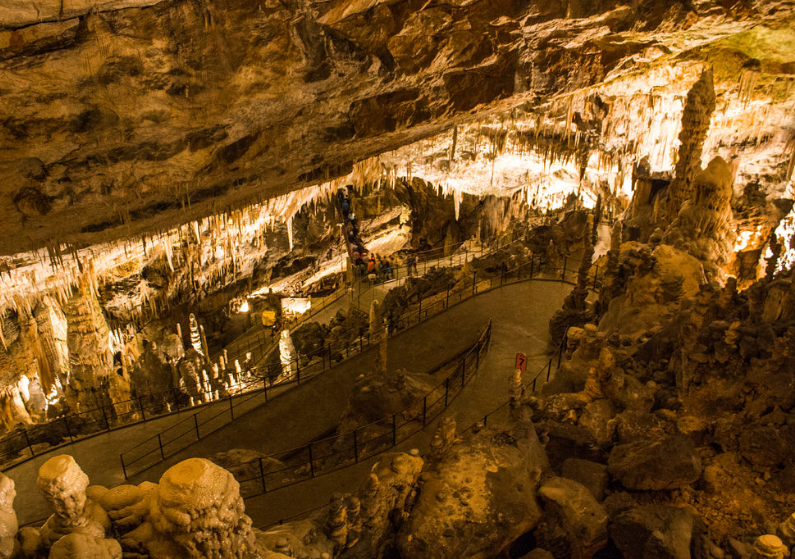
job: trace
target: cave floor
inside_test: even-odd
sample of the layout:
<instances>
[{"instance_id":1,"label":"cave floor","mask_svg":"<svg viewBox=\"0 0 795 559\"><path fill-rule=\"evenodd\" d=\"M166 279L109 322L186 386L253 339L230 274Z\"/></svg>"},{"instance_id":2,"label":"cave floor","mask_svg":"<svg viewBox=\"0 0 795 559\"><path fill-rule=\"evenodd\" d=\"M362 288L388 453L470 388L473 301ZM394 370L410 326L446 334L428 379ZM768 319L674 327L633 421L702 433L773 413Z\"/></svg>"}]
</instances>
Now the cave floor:
<instances>
[{"instance_id":1,"label":"cave floor","mask_svg":"<svg viewBox=\"0 0 795 559\"><path fill-rule=\"evenodd\" d=\"M491 318L493 322L491 347L477 374L448 409L461 430L507 400L516 351L522 351L528 355L527 380L531 379L547 360L546 350L548 321L571 289L569 284L546 281L532 281L502 287L468 300L390 340L388 368L427 372L472 344ZM342 414L355 379L369 367L375 355L370 350L339 365L328 374L318 376L294 389L287 389L267 405L256 407L227 426L195 443L162 463L132 478L129 483L158 480L163 471L178 461L193 456L207 456L235 448L249 448L267 453L301 445L334 428ZM96 436L41 456L5 471L16 483L18 496L15 505L21 524L45 518L49 512L35 485L38 467L54 454L71 454L89 476L92 484L114 486L125 482L118 453L189 416L194 411L186 411ZM377 456L353 466L285 489L247 499L247 511L257 526L265 526L323 503L333 491L353 491ZM398 451L413 448L426 449L436 427L435 423L397 446ZM227 406L226 401L211 406Z\"/></svg>"}]
</instances>

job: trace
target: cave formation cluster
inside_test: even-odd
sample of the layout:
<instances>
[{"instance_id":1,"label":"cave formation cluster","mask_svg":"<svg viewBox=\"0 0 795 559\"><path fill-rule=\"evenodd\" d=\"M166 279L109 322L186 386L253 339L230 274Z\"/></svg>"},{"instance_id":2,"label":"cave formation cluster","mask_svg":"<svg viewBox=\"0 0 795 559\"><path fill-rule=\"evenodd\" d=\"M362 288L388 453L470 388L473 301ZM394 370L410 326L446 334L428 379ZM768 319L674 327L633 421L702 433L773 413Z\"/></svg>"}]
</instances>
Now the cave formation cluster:
<instances>
[{"instance_id":1,"label":"cave formation cluster","mask_svg":"<svg viewBox=\"0 0 795 559\"><path fill-rule=\"evenodd\" d=\"M370 1L53 1L0 0L0 486L0 559L284 558L783 559L795 552L795 7L787 0L663 2ZM510 351L532 343L519 327L504 339L497 306L475 353L442 354L461 340L440 343L439 360L420 366L391 349L405 330L430 328L465 299L535 278L567 290L547 317L539 301L515 301L544 347L530 361L545 366L538 375ZM278 455L236 446L236 403L261 392L265 407L286 392L335 399L333 424ZM168 453L167 422L194 414L196 445ZM311 375L330 376L352 364L358 368L345 392L312 395ZM218 408L225 415L212 452L205 449L197 414ZM129 470L140 433L152 435L154 465ZM114 466L76 458L81 441L106 446ZM318 402L306 401L284 423L312 423ZM339 491L300 487L339 469ZM485 412L475 422L448 401L450 394ZM280 476L282 500L269 501L268 476ZM467 365L493 386L468 386ZM416 426L419 437L399 439L399 425ZM365 458L368 440L390 441Z\"/></svg>"}]
</instances>

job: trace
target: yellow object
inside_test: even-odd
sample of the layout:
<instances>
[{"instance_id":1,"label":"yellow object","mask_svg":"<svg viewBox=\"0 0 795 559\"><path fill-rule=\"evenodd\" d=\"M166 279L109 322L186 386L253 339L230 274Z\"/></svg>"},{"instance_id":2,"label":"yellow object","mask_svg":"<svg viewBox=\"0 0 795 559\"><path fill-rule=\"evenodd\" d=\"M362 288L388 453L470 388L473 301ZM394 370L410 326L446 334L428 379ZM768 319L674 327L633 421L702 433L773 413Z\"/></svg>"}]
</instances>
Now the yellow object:
<instances>
[{"instance_id":1,"label":"yellow object","mask_svg":"<svg viewBox=\"0 0 795 559\"><path fill-rule=\"evenodd\" d=\"M276 319L276 312L272 310L267 310L262 312L262 316L261 318L263 326L271 326L275 323Z\"/></svg>"}]
</instances>

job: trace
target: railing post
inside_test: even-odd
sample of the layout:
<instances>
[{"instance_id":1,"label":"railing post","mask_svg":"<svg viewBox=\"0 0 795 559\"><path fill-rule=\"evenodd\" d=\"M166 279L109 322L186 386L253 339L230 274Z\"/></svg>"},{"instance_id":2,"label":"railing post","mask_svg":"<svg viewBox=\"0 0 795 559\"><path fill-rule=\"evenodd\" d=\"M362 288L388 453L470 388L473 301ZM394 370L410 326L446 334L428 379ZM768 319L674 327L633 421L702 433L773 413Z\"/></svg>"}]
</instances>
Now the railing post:
<instances>
[{"instance_id":1,"label":"railing post","mask_svg":"<svg viewBox=\"0 0 795 559\"><path fill-rule=\"evenodd\" d=\"M230 413L231 419L234 420L233 403L232 396L231 393L228 397Z\"/></svg>"},{"instance_id":2,"label":"railing post","mask_svg":"<svg viewBox=\"0 0 795 559\"><path fill-rule=\"evenodd\" d=\"M106 425L106 430L110 432L110 426L107 414L106 413L104 404L103 406L102 404L101 409Z\"/></svg>"},{"instance_id":3,"label":"railing post","mask_svg":"<svg viewBox=\"0 0 795 559\"><path fill-rule=\"evenodd\" d=\"M158 434L157 437L162 460L165 460L165 458L162 441L161 436L161 434Z\"/></svg>"},{"instance_id":4,"label":"railing post","mask_svg":"<svg viewBox=\"0 0 795 559\"><path fill-rule=\"evenodd\" d=\"M71 443L72 441L73 443L73 438L70 427L69 426L68 420L68 416L64 416L63 418L67 434L68 434Z\"/></svg>"},{"instance_id":5,"label":"railing post","mask_svg":"<svg viewBox=\"0 0 795 559\"><path fill-rule=\"evenodd\" d=\"M565 281L565 277L567 262L567 256L564 256L564 260L562 269L561 280Z\"/></svg>"},{"instance_id":6,"label":"railing post","mask_svg":"<svg viewBox=\"0 0 795 559\"><path fill-rule=\"evenodd\" d=\"M536 378L533 379L532 387L532 391L535 392L536 388Z\"/></svg>"},{"instance_id":7,"label":"railing post","mask_svg":"<svg viewBox=\"0 0 795 559\"><path fill-rule=\"evenodd\" d=\"M546 381L548 382L550 377L551 371L552 358L548 361L547 374Z\"/></svg>"},{"instance_id":8,"label":"railing post","mask_svg":"<svg viewBox=\"0 0 795 559\"><path fill-rule=\"evenodd\" d=\"M124 461L123 454L124 453L120 454L120 460L123 472L123 475L126 481L127 478L128 480L126 472L126 467Z\"/></svg>"},{"instance_id":9,"label":"railing post","mask_svg":"<svg viewBox=\"0 0 795 559\"><path fill-rule=\"evenodd\" d=\"M393 446L397 445L396 434L396 414L392 414L392 434Z\"/></svg>"},{"instance_id":10,"label":"railing post","mask_svg":"<svg viewBox=\"0 0 795 559\"><path fill-rule=\"evenodd\" d=\"M262 461L262 457L258 458L262 489L263 493L267 492L265 481L265 477L263 465Z\"/></svg>"},{"instance_id":11,"label":"railing post","mask_svg":"<svg viewBox=\"0 0 795 559\"><path fill-rule=\"evenodd\" d=\"M196 412L195 414L194 412L193 417L195 428L196 434L197 436L197 440L200 440L200 435L198 422Z\"/></svg>"},{"instance_id":12,"label":"railing post","mask_svg":"<svg viewBox=\"0 0 795 559\"><path fill-rule=\"evenodd\" d=\"M142 398L143 397L139 396L137 398L142 416L142 421L146 422L146 417L144 408L142 402Z\"/></svg>"},{"instance_id":13,"label":"railing post","mask_svg":"<svg viewBox=\"0 0 795 559\"><path fill-rule=\"evenodd\" d=\"M268 403L267 386L266 381L267 380L263 379L263 391L265 399L265 402Z\"/></svg>"},{"instance_id":14,"label":"railing post","mask_svg":"<svg viewBox=\"0 0 795 559\"><path fill-rule=\"evenodd\" d=\"M353 433L354 449L355 463L359 463L358 443L357 430L354 430Z\"/></svg>"},{"instance_id":15,"label":"railing post","mask_svg":"<svg viewBox=\"0 0 795 559\"><path fill-rule=\"evenodd\" d=\"M32 457L35 457L36 455L34 451L30 440L28 434L27 429L23 429L23 433L25 440L26 443L29 448Z\"/></svg>"},{"instance_id":16,"label":"railing post","mask_svg":"<svg viewBox=\"0 0 795 559\"><path fill-rule=\"evenodd\" d=\"M295 360L296 364L297 382L300 386L300 376L301 372L300 367L300 362L297 356Z\"/></svg>"},{"instance_id":17,"label":"railing post","mask_svg":"<svg viewBox=\"0 0 795 559\"><path fill-rule=\"evenodd\" d=\"M477 271L476 271L474 272L473 273L472 293L474 296L476 292L476 283Z\"/></svg>"},{"instance_id":18,"label":"railing post","mask_svg":"<svg viewBox=\"0 0 795 559\"><path fill-rule=\"evenodd\" d=\"M329 366L329 370L332 366L332 354L330 344L327 345L328 358Z\"/></svg>"},{"instance_id":19,"label":"railing post","mask_svg":"<svg viewBox=\"0 0 795 559\"><path fill-rule=\"evenodd\" d=\"M419 301L418 318L418 322L422 321L421 320L422 308L422 296L420 296Z\"/></svg>"},{"instance_id":20,"label":"railing post","mask_svg":"<svg viewBox=\"0 0 795 559\"><path fill-rule=\"evenodd\" d=\"M314 479L315 473L313 461L312 447L310 442L307 446L308 450L311 475Z\"/></svg>"}]
</instances>

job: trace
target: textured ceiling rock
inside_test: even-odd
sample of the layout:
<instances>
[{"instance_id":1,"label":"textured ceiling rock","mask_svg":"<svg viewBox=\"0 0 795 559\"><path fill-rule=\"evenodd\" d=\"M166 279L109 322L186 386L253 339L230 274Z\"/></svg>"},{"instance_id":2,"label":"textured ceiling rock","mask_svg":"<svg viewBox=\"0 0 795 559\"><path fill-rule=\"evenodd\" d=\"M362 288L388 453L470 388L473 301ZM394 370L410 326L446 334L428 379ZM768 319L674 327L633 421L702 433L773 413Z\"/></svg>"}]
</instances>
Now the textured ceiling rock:
<instances>
[{"instance_id":1,"label":"textured ceiling rock","mask_svg":"<svg viewBox=\"0 0 795 559\"><path fill-rule=\"evenodd\" d=\"M215 0L206 2L135 0L92 2L85 0L31 3L14 0L0 7L0 221L3 225L0 250L3 255L61 242L81 245L152 232L350 172L354 162L446 130L485 111L506 110L526 101L536 107L550 98L649 66L655 58L697 47L765 21L782 25L793 9L789 2L671 4L662 0L650 0L631 7L618 2L566 2L369 0L332 2ZM777 62L779 72L788 70L786 60Z\"/></svg>"},{"instance_id":2,"label":"textured ceiling rock","mask_svg":"<svg viewBox=\"0 0 795 559\"><path fill-rule=\"evenodd\" d=\"M7 28L19 28L43 22L57 21L82 16L94 11L102 12L134 7L142 7L154 5L164 0L40 0L36 1L26 0L5 0L0 6L0 29Z\"/></svg>"}]
</instances>

